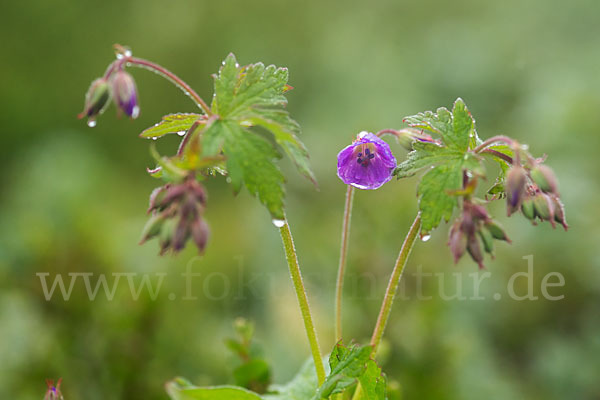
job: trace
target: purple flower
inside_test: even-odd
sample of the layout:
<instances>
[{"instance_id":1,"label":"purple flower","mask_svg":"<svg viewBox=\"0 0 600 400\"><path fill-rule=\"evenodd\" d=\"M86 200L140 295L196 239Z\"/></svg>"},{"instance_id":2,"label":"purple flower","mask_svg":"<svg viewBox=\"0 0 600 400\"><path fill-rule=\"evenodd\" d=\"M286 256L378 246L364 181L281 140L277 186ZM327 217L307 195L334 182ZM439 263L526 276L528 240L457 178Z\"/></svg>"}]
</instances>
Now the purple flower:
<instances>
[{"instance_id":1,"label":"purple flower","mask_svg":"<svg viewBox=\"0 0 600 400\"><path fill-rule=\"evenodd\" d=\"M337 175L345 183L360 189L377 189L392 178L392 172L396 165L396 161L387 143L372 133L363 131L359 133L356 140L350 145L338 153Z\"/></svg>"}]
</instances>

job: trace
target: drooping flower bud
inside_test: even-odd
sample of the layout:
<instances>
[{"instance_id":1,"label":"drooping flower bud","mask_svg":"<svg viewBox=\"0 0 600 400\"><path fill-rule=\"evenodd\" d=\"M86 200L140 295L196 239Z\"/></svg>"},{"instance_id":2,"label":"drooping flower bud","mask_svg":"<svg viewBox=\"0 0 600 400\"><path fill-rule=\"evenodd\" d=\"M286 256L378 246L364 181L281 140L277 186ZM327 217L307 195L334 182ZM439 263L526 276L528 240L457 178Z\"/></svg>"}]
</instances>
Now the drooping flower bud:
<instances>
[{"instance_id":1,"label":"drooping flower bud","mask_svg":"<svg viewBox=\"0 0 600 400\"><path fill-rule=\"evenodd\" d=\"M533 200L533 203L536 216L542 220L546 220L550 222L554 228L555 224L554 215L554 205L550 197L543 193L537 193Z\"/></svg>"},{"instance_id":2,"label":"drooping flower bud","mask_svg":"<svg viewBox=\"0 0 600 400\"><path fill-rule=\"evenodd\" d=\"M535 210L533 201L533 197L527 196L523 201L521 205L521 210L524 216L528 219L532 221L535 221Z\"/></svg>"},{"instance_id":3,"label":"drooping flower bud","mask_svg":"<svg viewBox=\"0 0 600 400\"><path fill-rule=\"evenodd\" d=\"M568 229L568 224L567 224L565 215L564 206L560 200L559 198L555 197L552 198L554 205L554 220L562 225L565 231L569 230Z\"/></svg>"},{"instance_id":4,"label":"drooping flower bud","mask_svg":"<svg viewBox=\"0 0 600 400\"><path fill-rule=\"evenodd\" d=\"M507 198L507 205L508 217L517 210L518 210L521 204L525 192L527 180L526 173L523 167L519 166L513 166L508 172L506 178L506 187L505 187Z\"/></svg>"},{"instance_id":5,"label":"drooping flower bud","mask_svg":"<svg viewBox=\"0 0 600 400\"><path fill-rule=\"evenodd\" d=\"M448 245L453 256L455 265L463 255L466 250L467 242L467 237L461 229L461 225L460 221L455 222L449 232Z\"/></svg>"},{"instance_id":6,"label":"drooping flower bud","mask_svg":"<svg viewBox=\"0 0 600 400\"><path fill-rule=\"evenodd\" d=\"M110 101L110 90L108 82L105 78L98 78L92 82L86 94L85 99L84 109L78 116L79 119L86 117L88 118L88 125L92 127L96 125L95 118L103 112Z\"/></svg>"},{"instance_id":7,"label":"drooping flower bud","mask_svg":"<svg viewBox=\"0 0 600 400\"><path fill-rule=\"evenodd\" d=\"M143 230L141 243L158 236L161 255L171 250L178 252L184 248L188 239L192 238L201 254L206 246L209 234L209 228L202 216L206 205L206 194L203 187L193 176L188 176L183 183L175 184L168 184L153 191L150 197L150 204L149 211L153 214Z\"/></svg>"},{"instance_id":8,"label":"drooping flower bud","mask_svg":"<svg viewBox=\"0 0 600 400\"><path fill-rule=\"evenodd\" d=\"M480 238L484 246L484 249L486 253L494 255L493 254L494 247L493 244L493 239L494 239L490 231L486 229L480 229L478 232Z\"/></svg>"},{"instance_id":9,"label":"drooping flower bud","mask_svg":"<svg viewBox=\"0 0 600 400\"><path fill-rule=\"evenodd\" d=\"M486 221L484 225L485 227L490 233L494 239L506 241L506 242L511 243L511 241L508 237L502 226L496 221L490 219Z\"/></svg>"},{"instance_id":10,"label":"drooping flower bud","mask_svg":"<svg viewBox=\"0 0 600 400\"><path fill-rule=\"evenodd\" d=\"M531 178L536 185L544 192L549 193L558 194L558 183L555 175L551 168L547 166L543 165L539 165L531 170L530 173Z\"/></svg>"},{"instance_id":11,"label":"drooping flower bud","mask_svg":"<svg viewBox=\"0 0 600 400\"><path fill-rule=\"evenodd\" d=\"M45 400L62 400L64 399L60 389L62 378L60 378L55 385L53 380L49 379L46 380L46 381L48 388L45 394L44 399Z\"/></svg>"},{"instance_id":12,"label":"drooping flower bud","mask_svg":"<svg viewBox=\"0 0 600 400\"><path fill-rule=\"evenodd\" d=\"M395 132L395 135L398 141L398 143L408 151L413 150L413 144L415 141L428 142L434 142L433 138L429 135L424 133L420 130L413 128L405 128Z\"/></svg>"},{"instance_id":13,"label":"drooping flower bud","mask_svg":"<svg viewBox=\"0 0 600 400\"><path fill-rule=\"evenodd\" d=\"M112 96L115 102L122 111L129 117L134 119L138 117L139 113L139 107L137 97L137 91L134 79L130 74L122 70L119 70L114 73L111 79Z\"/></svg>"},{"instance_id":14,"label":"drooping flower bud","mask_svg":"<svg viewBox=\"0 0 600 400\"><path fill-rule=\"evenodd\" d=\"M472 258L478 265L480 269L485 268L483 261L483 255L479 241L477 235L470 235L467 239L467 249Z\"/></svg>"}]
</instances>

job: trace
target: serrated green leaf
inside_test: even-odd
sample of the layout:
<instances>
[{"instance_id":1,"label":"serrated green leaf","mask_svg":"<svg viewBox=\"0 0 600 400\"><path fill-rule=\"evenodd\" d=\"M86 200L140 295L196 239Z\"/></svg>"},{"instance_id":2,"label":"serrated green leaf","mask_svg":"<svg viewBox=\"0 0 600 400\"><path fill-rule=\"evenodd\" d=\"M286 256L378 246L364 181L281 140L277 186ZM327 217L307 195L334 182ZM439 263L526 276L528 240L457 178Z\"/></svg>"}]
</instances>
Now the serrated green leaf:
<instances>
[{"instance_id":1,"label":"serrated green leaf","mask_svg":"<svg viewBox=\"0 0 600 400\"><path fill-rule=\"evenodd\" d=\"M217 121L203 132L203 144L205 153L214 154L221 151L226 158L226 166L229 178L235 192L238 193L243 183L252 195L257 197L267 208L273 218L284 219L284 205L283 201L284 195L283 184L285 179L274 161L281 156L267 140L253 133L232 121Z\"/></svg>"},{"instance_id":2,"label":"serrated green leaf","mask_svg":"<svg viewBox=\"0 0 600 400\"><path fill-rule=\"evenodd\" d=\"M362 391L362 395L361 399L368 400L385 400L386 398L387 381L385 375L383 375L381 370L373 360L369 360L365 371L359 378L359 382L361 383Z\"/></svg>"},{"instance_id":3,"label":"serrated green leaf","mask_svg":"<svg viewBox=\"0 0 600 400\"><path fill-rule=\"evenodd\" d=\"M408 177L413 175L424 168L439 164L444 162L456 160L463 156L463 153L452 150L434 143L416 141L413 145L413 150L408 153L406 160L399 164L394 171L393 174L400 178Z\"/></svg>"},{"instance_id":4,"label":"serrated green leaf","mask_svg":"<svg viewBox=\"0 0 600 400\"><path fill-rule=\"evenodd\" d=\"M314 362L311 358L304 363L300 370L296 375L289 383L282 385L272 385L269 389L269 394L262 395L262 400L308 400L313 398L318 386L318 382L315 370Z\"/></svg>"},{"instance_id":5,"label":"serrated green leaf","mask_svg":"<svg viewBox=\"0 0 600 400\"><path fill-rule=\"evenodd\" d=\"M453 129L449 131L444 140L453 144L451 146L461 151L466 151L469 146L469 140L474 134L474 121L464 102L460 97L455 101L452 113L452 125Z\"/></svg>"},{"instance_id":6,"label":"serrated green leaf","mask_svg":"<svg viewBox=\"0 0 600 400\"><path fill-rule=\"evenodd\" d=\"M364 374L372 351L372 346L359 346L355 345L348 348L344 347L340 342L334 348L329 358L330 372L323 383L319 388L314 399L322 399L327 398L333 394L340 393L357 382L360 376Z\"/></svg>"},{"instance_id":7,"label":"serrated green leaf","mask_svg":"<svg viewBox=\"0 0 600 400\"><path fill-rule=\"evenodd\" d=\"M166 390L172 400L261 400L261 397L257 394L245 389L239 387L231 386L197 387L191 384L183 378L177 378L166 384Z\"/></svg>"},{"instance_id":8,"label":"serrated green leaf","mask_svg":"<svg viewBox=\"0 0 600 400\"><path fill-rule=\"evenodd\" d=\"M157 138L169 134L187 131L192 125L196 121L204 117L199 114L187 113L189 114L181 113L171 114L163 116L161 121L153 126L146 129L140 134L140 137L147 138Z\"/></svg>"},{"instance_id":9,"label":"serrated green leaf","mask_svg":"<svg viewBox=\"0 0 600 400\"><path fill-rule=\"evenodd\" d=\"M316 184L316 180L310 168L308 151L296 136L301 132L298 123L291 118L285 107L287 103L284 93L289 90L287 69L259 63L239 67L234 55L229 54L215 78L215 93L212 104L212 111L224 121L234 121L244 128L259 126L266 130L291 159L301 174ZM248 133L256 133L249 129Z\"/></svg>"},{"instance_id":10,"label":"serrated green leaf","mask_svg":"<svg viewBox=\"0 0 600 400\"><path fill-rule=\"evenodd\" d=\"M448 192L459 190L462 185L462 178L463 170L461 162L455 162L438 165L426 173L422 178L418 186L419 204L419 208L421 212L422 225L421 229L423 233L428 233L433 229L438 226L443 218L446 222L451 218L454 208L457 204L457 198Z\"/></svg>"}]
</instances>

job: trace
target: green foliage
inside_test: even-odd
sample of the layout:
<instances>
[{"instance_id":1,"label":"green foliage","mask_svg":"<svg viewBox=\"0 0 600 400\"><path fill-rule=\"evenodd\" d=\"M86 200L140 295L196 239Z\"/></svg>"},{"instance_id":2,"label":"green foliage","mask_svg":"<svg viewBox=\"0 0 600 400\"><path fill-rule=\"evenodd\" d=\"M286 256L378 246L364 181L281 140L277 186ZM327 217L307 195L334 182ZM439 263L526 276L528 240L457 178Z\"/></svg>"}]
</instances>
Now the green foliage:
<instances>
[{"instance_id":1,"label":"green foliage","mask_svg":"<svg viewBox=\"0 0 600 400\"><path fill-rule=\"evenodd\" d=\"M170 114L163 116L161 121L153 126L146 129L140 134L140 137L147 138L158 138L167 134L177 133L187 131L192 125L196 121L202 118L203 115L191 113L179 113L175 114Z\"/></svg>"},{"instance_id":2,"label":"green foliage","mask_svg":"<svg viewBox=\"0 0 600 400\"><path fill-rule=\"evenodd\" d=\"M166 390L172 400L261 400L261 397L257 394L245 389L239 387L229 386L201 387L196 387L183 378L176 378L166 384Z\"/></svg>"},{"instance_id":3,"label":"green foliage","mask_svg":"<svg viewBox=\"0 0 600 400\"><path fill-rule=\"evenodd\" d=\"M314 399L320 399L329 398L332 394L341 393L356 384L357 380L361 383L363 394L363 398L370 400L381 400L385 399L386 381L379 368L374 361L370 359L372 348L371 346L360 346L354 345L346 347L339 343L333 349L329 358L330 372L316 394Z\"/></svg>"},{"instance_id":4,"label":"green foliage","mask_svg":"<svg viewBox=\"0 0 600 400\"><path fill-rule=\"evenodd\" d=\"M455 194L462 188L463 173L467 172L472 175L482 175L484 172L480 157L468 151L476 146L479 141L475 128L474 121L464 102L460 98L455 101L452 112L443 107L437 109L436 113L429 111L404 118L411 127L422 129L437 135L441 138L441 142L415 142L412 150L405 161L398 165L394 173L399 178L410 176L424 169L429 168L428 172L423 176L418 186L419 208L422 218L422 232L426 234L439 225L442 220L449 221L458 202Z\"/></svg>"},{"instance_id":5,"label":"green foliage","mask_svg":"<svg viewBox=\"0 0 600 400\"><path fill-rule=\"evenodd\" d=\"M276 159L280 158L279 147L289 156L302 174L315 183L315 179L310 169L307 150L296 136L300 131L299 125L292 119L284 108L288 104L284 94L288 89L288 70L271 65L266 67L261 63L239 66L233 54L229 54L215 78L214 94L211 110L218 119L206 127L202 132L203 154L207 156L222 154L226 157L226 167L234 192L238 192L243 185L267 207L273 218L282 219L284 215L283 208L284 191L282 185L285 179L275 163Z\"/></svg>"},{"instance_id":6,"label":"green foliage","mask_svg":"<svg viewBox=\"0 0 600 400\"><path fill-rule=\"evenodd\" d=\"M269 393L262 396L262 400L305 400L312 399L317 389L318 385L314 362L311 358L304 363L300 370L291 381L283 385L272 385L269 389Z\"/></svg>"}]
</instances>

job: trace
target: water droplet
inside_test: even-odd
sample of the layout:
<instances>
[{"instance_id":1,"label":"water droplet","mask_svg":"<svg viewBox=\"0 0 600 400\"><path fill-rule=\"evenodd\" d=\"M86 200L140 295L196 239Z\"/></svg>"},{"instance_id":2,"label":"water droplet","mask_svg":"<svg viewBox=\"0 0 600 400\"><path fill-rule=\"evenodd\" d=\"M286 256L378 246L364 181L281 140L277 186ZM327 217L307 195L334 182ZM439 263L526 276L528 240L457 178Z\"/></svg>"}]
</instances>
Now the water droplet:
<instances>
[{"instance_id":1,"label":"water droplet","mask_svg":"<svg viewBox=\"0 0 600 400\"><path fill-rule=\"evenodd\" d=\"M140 110L139 106L135 105L132 111L131 117L134 119L138 117L140 112Z\"/></svg>"},{"instance_id":2,"label":"water droplet","mask_svg":"<svg viewBox=\"0 0 600 400\"><path fill-rule=\"evenodd\" d=\"M273 219L272 222L273 223L275 227L280 228L284 226L285 224L285 220L277 219Z\"/></svg>"},{"instance_id":3,"label":"water droplet","mask_svg":"<svg viewBox=\"0 0 600 400\"><path fill-rule=\"evenodd\" d=\"M178 130L177 135L182 136L184 136L185 135L187 131L179 131Z\"/></svg>"},{"instance_id":4,"label":"water droplet","mask_svg":"<svg viewBox=\"0 0 600 400\"><path fill-rule=\"evenodd\" d=\"M126 49L124 53L125 57L131 57L132 55L132 53L130 49Z\"/></svg>"},{"instance_id":5,"label":"water droplet","mask_svg":"<svg viewBox=\"0 0 600 400\"><path fill-rule=\"evenodd\" d=\"M97 124L95 120L91 119L87 121L87 125L92 128L96 126L96 124Z\"/></svg>"},{"instance_id":6,"label":"water droplet","mask_svg":"<svg viewBox=\"0 0 600 400\"><path fill-rule=\"evenodd\" d=\"M155 140L159 139L157 138L159 137L153 137L150 139Z\"/></svg>"},{"instance_id":7,"label":"water droplet","mask_svg":"<svg viewBox=\"0 0 600 400\"><path fill-rule=\"evenodd\" d=\"M241 67L240 66L239 63L236 63L235 66L237 68Z\"/></svg>"},{"instance_id":8,"label":"water droplet","mask_svg":"<svg viewBox=\"0 0 600 400\"><path fill-rule=\"evenodd\" d=\"M431 235L429 234L421 234L421 240L424 242L428 241L431 237Z\"/></svg>"},{"instance_id":9,"label":"water droplet","mask_svg":"<svg viewBox=\"0 0 600 400\"><path fill-rule=\"evenodd\" d=\"M119 53L116 54L116 58L119 59L123 59L124 57L124 55L123 54L119 52Z\"/></svg>"}]
</instances>

